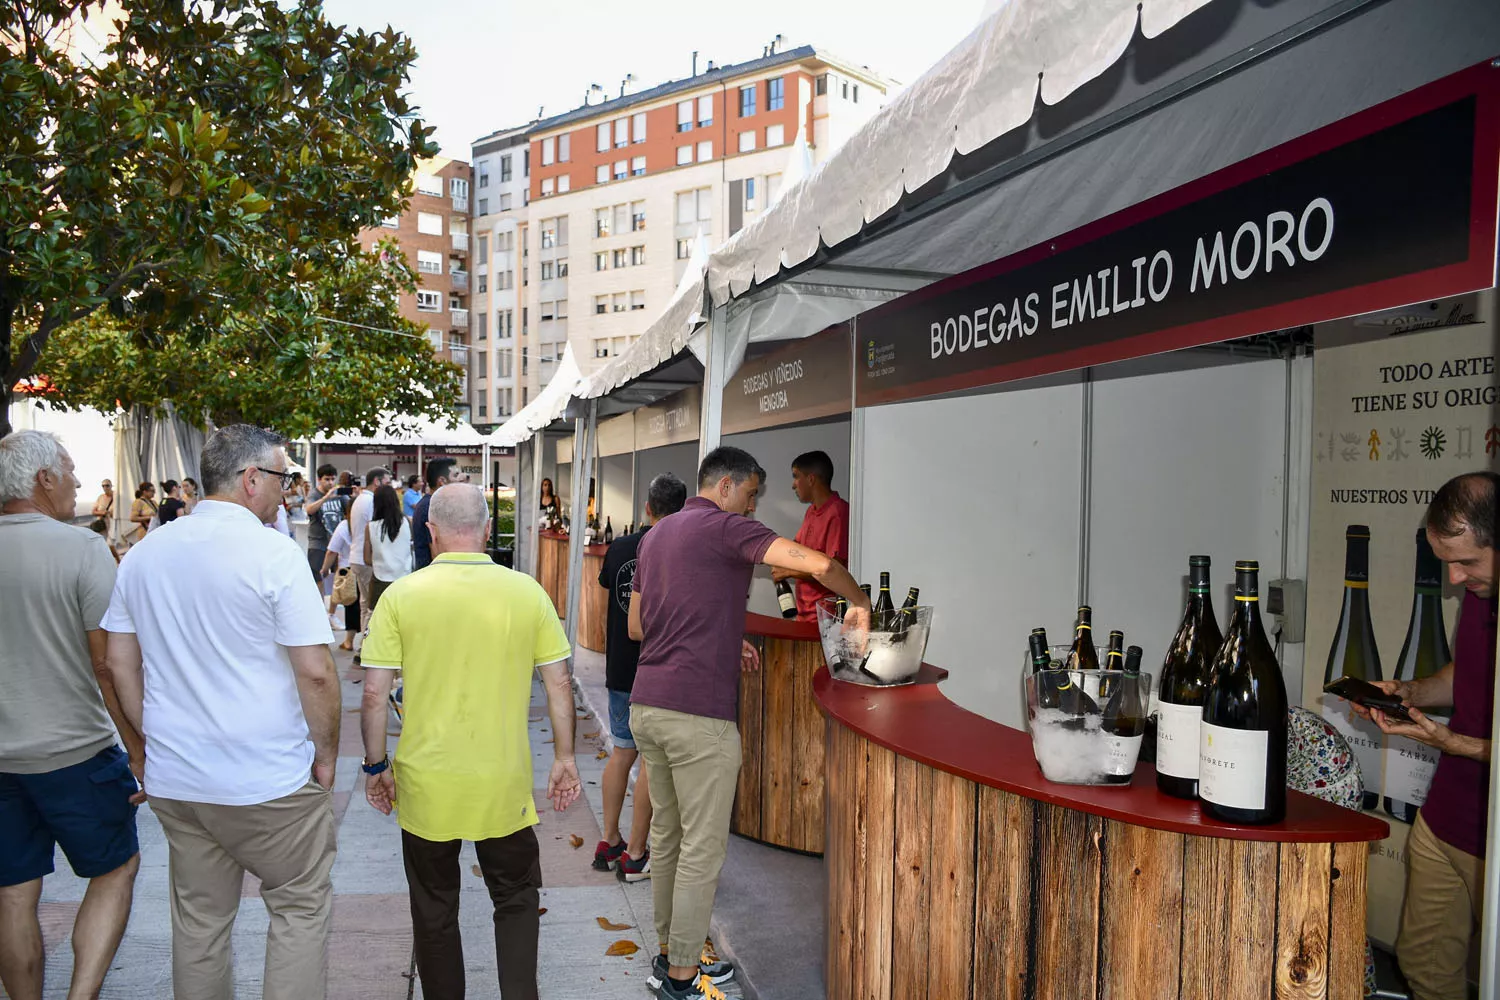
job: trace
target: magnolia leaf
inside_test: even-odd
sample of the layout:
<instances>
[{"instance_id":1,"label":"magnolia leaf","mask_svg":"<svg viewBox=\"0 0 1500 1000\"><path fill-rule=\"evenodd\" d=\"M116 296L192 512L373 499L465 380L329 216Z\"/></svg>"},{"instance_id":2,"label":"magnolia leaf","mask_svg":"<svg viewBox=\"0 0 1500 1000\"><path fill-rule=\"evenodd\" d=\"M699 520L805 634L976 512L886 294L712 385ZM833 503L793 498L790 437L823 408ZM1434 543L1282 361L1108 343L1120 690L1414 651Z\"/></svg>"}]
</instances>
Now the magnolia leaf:
<instances>
[{"instance_id":1,"label":"magnolia leaf","mask_svg":"<svg viewBox=\"0 0 1500 1000\"><path fill-rule=\"evenodd\" d=\"M632 956L640 950L639 946L633 941L622 939L610 945L605 954L610 957L627 957Z\"/></svg>"},{"instance_id":2,"label":"magnolia leaf","mask_svg":"<svg viewBox=\"0 0 1500 1000\"><path fill-rule=\"evenodd\" d=\"M602 930L611 931L619 931L629 929L634 925L626 924L620 924L614 923L605 917L596 917L596 921Z\"/></svg>"}]
</instances>

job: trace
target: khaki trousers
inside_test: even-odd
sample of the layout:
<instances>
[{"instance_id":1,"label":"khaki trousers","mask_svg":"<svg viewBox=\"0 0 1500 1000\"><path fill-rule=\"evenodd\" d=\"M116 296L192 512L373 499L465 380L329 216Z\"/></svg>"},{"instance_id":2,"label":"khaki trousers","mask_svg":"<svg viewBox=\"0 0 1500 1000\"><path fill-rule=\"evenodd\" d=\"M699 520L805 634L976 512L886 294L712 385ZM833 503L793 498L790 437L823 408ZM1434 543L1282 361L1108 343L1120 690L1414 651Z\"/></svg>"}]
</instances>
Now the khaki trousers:
<instances>
[{"instance_id":1,"label":"khaki trousers","mask_svg":"<svg viewBox=\"0 0 1500 1000\"><path fill-rule=\"evenodd\" d=\"M355 577L359 599L360 611L360 640L362 645L363 636L368 632L370 618L373 610L373 600L372 585L374 581L373 568L367 565L360 565L351 563L349 569Z\"/></svg>"},{"instance_id":2,"label":"khaki trousers","mask_svg":"<svg viewBox=\"0 0 1500 1000\"><path fill-rule=\"evenodd\" d=\"M1472 933L1482 914L1484 861L1453 847L1434 835L1420 812L1407 842L1408 882L1397 946L1398 963L1413 992L1414 1000L1465 1000L1467 996L1466 971Z\"/></svg>"},{"instance_id":3,"label":"khaki trousers","mask_svg":"<svg viewBox=\"0 0 1500 1000\"><path fill-rule=\"evenodd\" d=\"M327 943L331 925L331 871L335 854L335 833L331 793L312 782L284 798L249 806L225 806L152 798L150 804L161 823L170 849L169 885L173 937L172 964L175 1000L230 1000L234 997L231 934L241 899L244 872L248 871L261 879L260 894L270 917L266 943L263 995L266 1000L315 1000L325 995L327 980Z\"/></svg>"},{"instance_id":4,"label":"khaki trousers","mask_svg":"<svg viewBox=\"0 0 1500 1000\"><path fill-rule=\"evenodd\" d=\"M736 722L692 715L652 706L631 705L630 726L638 750L647 767L653 811L650 830L653 898L658 942L667 946L670 965L681 967L697 966L708 931L720 871L724 859L741 758L740 737Z\"/></svg>"}]
</instances>

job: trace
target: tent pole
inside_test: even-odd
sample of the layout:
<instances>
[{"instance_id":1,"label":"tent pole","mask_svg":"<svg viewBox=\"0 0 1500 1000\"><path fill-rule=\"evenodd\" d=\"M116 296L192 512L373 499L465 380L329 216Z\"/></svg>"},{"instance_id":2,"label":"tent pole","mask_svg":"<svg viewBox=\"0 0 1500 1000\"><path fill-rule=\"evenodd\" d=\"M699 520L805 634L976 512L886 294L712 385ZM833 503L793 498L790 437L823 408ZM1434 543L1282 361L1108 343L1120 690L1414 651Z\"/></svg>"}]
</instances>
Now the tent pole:
<instances>
[{"instance_id":1,"label":"tent pole","mask_svg":"<svg viewBox=\"0 0 1500 1000\"><path fill-rule=\"evenodd\" d=\"M532 479L530 496L525 499L529 506L527 535L528 547L528 573L535 578L539 570L539 502L545 439L545 430L537 432L527 443L531 452ZM519 509L523 498L518 497L517 504Z\"/></svg>"},{"instance_id":2,"label":"tent pole","mask_svg":"<svg viewBox=\"0 0 1500 1000\"><path fill-rule=\"evenodd\" d=\"M725 370L728 362L727 337L728 328L726 306L716 306L712 309L707 329L705 367L701 413L699 463L711 451L721 444L722 395L729 373Z\"/></svg>"},{"instance_id":3,"label":"tent pole","mask_svg":"<svg viewBox=\"0 0 1500 1000\"><path fill-rule=\"evenodd\" d=\"M1487 857L1492 861L1486 867L1480 937L1481 972L1479 996L1484 997L1500 996L1500 939L1500 865L1494 862L1500 847L1500 767L1491 767L1488 804L1489 816ZM1494 694L1496 710L1491 746L1500 745L1500 686L1496 686Z\"/></svg>"},{"instance_id":4,"label":"tent pole","mask_svg":"<svg viewBox=\"0 0 1500 1000\"><path fill-rule=\"evenodd\" d=\"M585 529L589 482L593 475L594 442L598 404L597 399L589 399L582 417L575 419L575 441L573 469L573 499L569 543L569 567L566 604L566 630L570 646L576 650L581 601Z\"/></svg>"}]
</instances>

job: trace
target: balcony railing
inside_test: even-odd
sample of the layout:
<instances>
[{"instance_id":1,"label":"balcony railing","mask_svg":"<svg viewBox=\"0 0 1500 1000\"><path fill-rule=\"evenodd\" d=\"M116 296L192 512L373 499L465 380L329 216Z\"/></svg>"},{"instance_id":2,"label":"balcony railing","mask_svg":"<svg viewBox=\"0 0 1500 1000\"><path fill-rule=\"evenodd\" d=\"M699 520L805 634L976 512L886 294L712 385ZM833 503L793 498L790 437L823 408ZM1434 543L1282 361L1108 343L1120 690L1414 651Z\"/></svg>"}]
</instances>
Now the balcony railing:
<instances>
[{"instance_id":1,"label":"balcony railing","mask_svg":"<svg viewBox=\"0 0 1500 1000\"><path fill-rule=\"evenodd\" d=\"M469 210L467 195L460 195L456 194L451 197L452 210L456 212L467 214Z\"/></svg>"},{"instance_id":2,"label":"balcony railing","mask_svg":"<svg viewBox=\"0 0 1500 1000\"><path fill-rule=\"evenodd\" d=\"M468 329L469 325L469 309L453 308L450 311L451 326L455 329Z\"/></svg>"},{"instance_id":3,"label":"balcony railing","mask_svg":"<svg viewBox=\"0 0 1500 1000\"><path fill-rule=\"evenodd\" d=\"M454 345L451 349L452 361L457 364L462 365L467 365L469 355L467 346Z\"/></svg>"},{"instance_id":4,"label":"balcony railing","mask_svg":"<svg viewBox=\"0 0 1500 1000\"><path fill-rule=\"evenodd\" d=\"M451 233L452 247L453 251L467 252L469 248L469 235L466 233Z\"/></svg>"},{"instance_id":5,"label":"balcony railing","mask_svg":"<svg viewBox=\"0 0 1500 1000\"><path fill-rule=\"evenodd\" d=\"M469 273L464 270L452 270L450 274L452 286L452 291L461 293L469 290Z\"/></svg>"}]
</instances>

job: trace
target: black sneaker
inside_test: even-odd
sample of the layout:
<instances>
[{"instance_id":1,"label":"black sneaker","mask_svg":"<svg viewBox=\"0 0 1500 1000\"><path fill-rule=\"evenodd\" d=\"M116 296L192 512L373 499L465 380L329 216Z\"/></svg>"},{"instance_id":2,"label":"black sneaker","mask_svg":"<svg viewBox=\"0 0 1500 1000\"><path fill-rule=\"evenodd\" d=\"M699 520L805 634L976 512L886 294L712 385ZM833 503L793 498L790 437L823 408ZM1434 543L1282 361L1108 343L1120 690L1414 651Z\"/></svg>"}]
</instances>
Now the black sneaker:
<instances>
[{"instance_id":1,"label":"black sneaker","mask_svg":"<svg viewBox=\"0 0 1500 1000\"><path fill-rule=\"evenodd\" d=\"M691 985L685 988L678 988L662 970L658 976L659 967L654 966L652 976L648 978L648 986L656 996L665 1000L727 1000L726 994L713 984L706 974L701 973Z\"/></svg>"},{"instance_id":2,"label":"black sneaker","mask_svg":"<svg viewBox=\"0 0 1500 1000\"><path fill-rule=\"evenodd\" d=\"M717 986L734 979L735 970L732 964L720 959L706 948L700 955L700 976L706 976L713 985ZM668 959L666 955L658 954L652 958L651 970L647 982L649 989L659 990L662 983L668 982Z\"/></svg>"}]
</instances>

